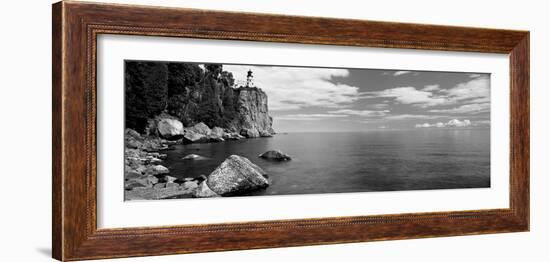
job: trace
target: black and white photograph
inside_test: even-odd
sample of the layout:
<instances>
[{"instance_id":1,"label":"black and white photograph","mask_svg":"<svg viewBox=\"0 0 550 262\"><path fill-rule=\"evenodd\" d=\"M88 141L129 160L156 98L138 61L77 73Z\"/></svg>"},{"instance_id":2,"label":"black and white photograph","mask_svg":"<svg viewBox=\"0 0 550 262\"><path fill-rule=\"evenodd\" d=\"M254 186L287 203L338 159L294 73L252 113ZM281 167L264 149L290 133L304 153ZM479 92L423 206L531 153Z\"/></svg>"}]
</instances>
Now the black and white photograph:
<instances>
[{"instance_id":1,"label":"black and white photograph","mask_svg":"<svg viewBox=\"0 0 550 262\"><path fill-rule=\"evenodd\" d=\"M335 68L158 61L144 61L126 60L124 64L125 105L124 192L125 200L149 200L191 198L312 194L393 191L482 188L490 188L490 74L475 72L450 72L351 68Z\"/></svg>"}]
</instances>

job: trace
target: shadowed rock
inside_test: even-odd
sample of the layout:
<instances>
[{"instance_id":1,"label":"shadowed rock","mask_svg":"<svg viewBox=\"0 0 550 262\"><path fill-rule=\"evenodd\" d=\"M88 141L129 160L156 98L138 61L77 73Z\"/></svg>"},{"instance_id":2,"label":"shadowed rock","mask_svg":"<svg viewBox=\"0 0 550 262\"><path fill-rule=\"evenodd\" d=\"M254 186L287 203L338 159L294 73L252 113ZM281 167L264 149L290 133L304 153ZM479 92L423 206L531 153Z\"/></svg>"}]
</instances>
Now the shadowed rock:
<instances>
[{"instance_id":1,"label":"shadowed rock","mask_svg":"<svg viewBox=\"0 0 550 262\"><path fill-rule=\"evenodd\" d=\"M235 155L231 155L209 175L206 181L206 185L214 192L219 195L226 196L245 194L269 186L269 181L262 175L265 175L265 171L258 166L249 161L247 158Z\"/></svg>"},{"instance_id":2,"label":"shadowed rock","mask_svg":"<svg viewBox=\"0 0 550 262\"><path fill-rule=\"evenodd\" d=\"M291 160L291 157L289 155L285 154L278 150L270 150L258 156L261 158L269 160L280 161L287 161Z\"/></svg>"}]
</instances>

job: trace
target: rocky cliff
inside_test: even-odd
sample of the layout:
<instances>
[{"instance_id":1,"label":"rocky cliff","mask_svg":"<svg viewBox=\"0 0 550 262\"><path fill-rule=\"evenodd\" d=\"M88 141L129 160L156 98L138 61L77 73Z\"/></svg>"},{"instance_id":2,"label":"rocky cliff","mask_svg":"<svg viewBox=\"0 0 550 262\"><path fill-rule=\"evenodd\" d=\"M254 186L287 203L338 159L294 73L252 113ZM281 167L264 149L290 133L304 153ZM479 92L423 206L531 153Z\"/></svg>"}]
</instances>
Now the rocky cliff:
<instances>
[{"instance_id":1,"label":"rocky cliff","mask_svg":"<svg viewBox=\"0 0 550 262\"><path fill-rule=\"evenodd\" d=\"M234 119L229 125L231 130L238 132L242 135L247 137L270 136L275 133L272 127L272 119L268 113L267 96L261 89L242 87L236 90L236 98L237 112Z\"/></svg>"},{"instance_id":2,"label":"rocky cliff","mask_svg":"<svg viewBox=\"0 0 550 262\"><path fill-rule=\"evenodd\" d=\"M126 93L126 127L134 129L142 133L157 129L158 122L167 117L181 121L186 128L202 122L211 128L220 127L247 137L271 136L274 132L268 110L268 96L258 87L235 87L232 73L223 70L222 66L218 64L206 64L203 68L196 64L186 63L126 61L125 89Z\"/></svg>"}]
</instances>

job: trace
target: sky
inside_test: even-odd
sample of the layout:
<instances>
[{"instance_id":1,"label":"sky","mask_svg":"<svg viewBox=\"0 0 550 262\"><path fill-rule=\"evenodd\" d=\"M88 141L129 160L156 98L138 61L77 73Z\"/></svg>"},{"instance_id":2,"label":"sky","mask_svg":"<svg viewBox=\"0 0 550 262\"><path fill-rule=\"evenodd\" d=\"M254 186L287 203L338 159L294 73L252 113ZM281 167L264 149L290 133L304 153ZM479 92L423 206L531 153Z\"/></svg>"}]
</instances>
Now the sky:
<instances>
[{"instance_id":1,"label":"sky","mask_svg":"<svg viewBox=\"0 0 550 262\"><path fill-rule=\"evenodd\" d=\"M222 69L233 73L237 83L245 83L247 70L253 70L254 85L265 91L268 97L268 110L274 121L273 127L278 132L347 132L376 130L458 128L490 128L490 74L478 73L386 70L376 69L353 69L243 65L224 65Z\"/></svg>"}]
</instances>

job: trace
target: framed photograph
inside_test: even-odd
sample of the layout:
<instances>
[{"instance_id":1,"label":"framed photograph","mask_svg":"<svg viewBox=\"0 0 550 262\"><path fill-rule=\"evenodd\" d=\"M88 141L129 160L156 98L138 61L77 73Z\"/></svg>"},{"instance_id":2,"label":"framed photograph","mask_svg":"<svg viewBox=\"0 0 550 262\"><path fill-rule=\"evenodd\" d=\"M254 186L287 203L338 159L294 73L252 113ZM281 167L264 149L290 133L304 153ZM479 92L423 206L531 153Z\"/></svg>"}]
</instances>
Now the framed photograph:
<instances>
[{"instance_id":1,"label":"framed photograph","mask_svg":"<svg viewBox=\"0 0 550 262\"><path fill-rule=\"evenodd\" d=\"M258 14L64 1L53 5L53 121L53 257L61 261L215 251L529 231L529 32L522 31Z\"/></svg>"}]
</instances>

